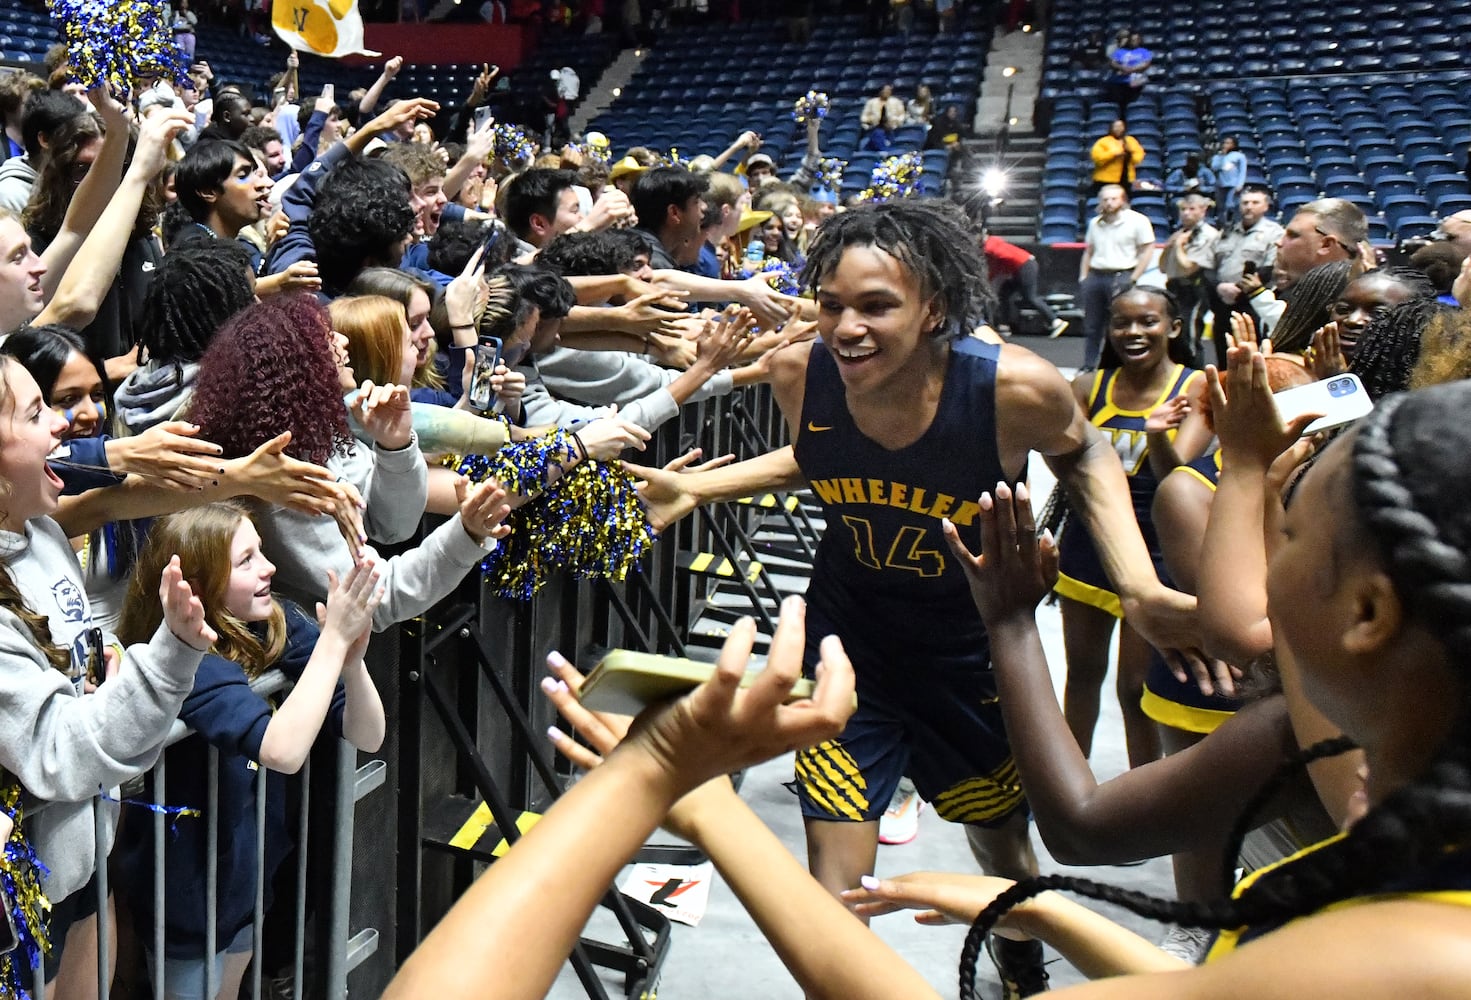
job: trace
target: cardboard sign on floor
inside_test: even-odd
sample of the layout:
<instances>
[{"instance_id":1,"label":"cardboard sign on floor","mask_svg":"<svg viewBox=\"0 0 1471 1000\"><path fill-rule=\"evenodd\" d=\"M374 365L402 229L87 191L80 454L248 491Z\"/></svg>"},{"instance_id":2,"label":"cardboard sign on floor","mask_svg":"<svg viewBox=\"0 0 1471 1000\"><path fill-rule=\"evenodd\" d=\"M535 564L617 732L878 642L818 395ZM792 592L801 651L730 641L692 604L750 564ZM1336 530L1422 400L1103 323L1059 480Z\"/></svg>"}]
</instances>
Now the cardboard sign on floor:
<instances>
[{"instance_id":1,"label":"cardboard sign on floor","mask_svg":"<svg viewBox=\"0 0 1471 1000\"><path fill-rule=\"evenodd\" d=\"M635 864L619 889L624 895L663 910L670 919L691 926L697 926L707 908L711 882L714 877L714 863L707 862L696 866L686 866L662 864Z\"/></svg>"}]
</instances>

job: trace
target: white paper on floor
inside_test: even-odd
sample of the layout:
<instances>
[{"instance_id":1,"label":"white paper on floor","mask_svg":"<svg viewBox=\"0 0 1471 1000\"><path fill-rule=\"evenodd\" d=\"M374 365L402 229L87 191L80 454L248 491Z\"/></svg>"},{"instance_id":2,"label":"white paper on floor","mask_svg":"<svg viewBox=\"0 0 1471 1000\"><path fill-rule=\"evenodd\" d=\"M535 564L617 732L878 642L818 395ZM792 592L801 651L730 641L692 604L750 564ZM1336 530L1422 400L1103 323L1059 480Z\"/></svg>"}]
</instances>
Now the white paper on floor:
<instances>
[{"instance_id":1,"label":"white paper on floor","mask_svg":"<svg viewBox=\"0 0 1471 1000\"><path fill-rule=\"evenodd\" d=\"M715 877L713 863L707 862L696 866L639 863L632 867L620 890L626 896L648 904L662 911L672 920L695 927L704 915L708 904L711 880Z\"/></svg>"}]
</instances>

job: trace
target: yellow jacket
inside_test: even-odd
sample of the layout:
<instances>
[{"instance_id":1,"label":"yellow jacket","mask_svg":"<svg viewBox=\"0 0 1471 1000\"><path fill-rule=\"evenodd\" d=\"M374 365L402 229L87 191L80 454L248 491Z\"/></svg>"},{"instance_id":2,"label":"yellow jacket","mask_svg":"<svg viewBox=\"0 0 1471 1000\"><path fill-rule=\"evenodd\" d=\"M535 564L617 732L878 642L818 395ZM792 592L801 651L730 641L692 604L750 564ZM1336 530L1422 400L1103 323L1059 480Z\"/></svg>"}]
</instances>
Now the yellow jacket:
<instances>
[{"instance_id":1,"label":"yellow jacket","mask_svg":"<svg viewBox=\"0 0 1471 1000\"><path fill-rule=\"evenodd\" d=\"M1093 178L1094 182L1129 184L1134 178L1134 172L1145 156L1143 148L1132 135L1125 135L1122 140L1108 133L1096 141L1091 150L1091 158L1094 164Z\"/></svg>"}]
</instances>

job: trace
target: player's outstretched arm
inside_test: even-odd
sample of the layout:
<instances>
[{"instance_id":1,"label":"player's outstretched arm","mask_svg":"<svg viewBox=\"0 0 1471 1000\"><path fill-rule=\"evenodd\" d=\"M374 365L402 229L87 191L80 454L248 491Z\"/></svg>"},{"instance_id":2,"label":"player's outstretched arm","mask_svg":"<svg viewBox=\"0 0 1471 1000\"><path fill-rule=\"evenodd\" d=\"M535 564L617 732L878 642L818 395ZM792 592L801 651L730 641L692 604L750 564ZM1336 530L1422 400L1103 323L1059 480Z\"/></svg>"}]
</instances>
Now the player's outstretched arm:
<instances>
[{"instance_id":1,"label":"player's outstretched arm","mask_svg":"<svg viewBox=\"0 0 1471 1000\"><path fill-rule=\"evenodd\" d=\"M998 449L1006 469L1024 469L1028 453L1038 451L1066 489L1073 507L1085 523L1105 569L1119 595L1128 621L1159 651L1183 679L1185 669L1207 671L1205 660L1196 652L1200 645L1193 598L1165 587L1157 577L1136 520L1123 467L1104 437L1090 424L1066 380L1054 366L1021 347L1009 345L1003 348L998 369L996 401Z\"/></svg>"},{"instance_id":2,"label":"player's outstretched arm","mask_svg":"<svg viewBox=\"0 0 1471 1000\"><path fill-rule=\"evenodd\" d=\"M655 531L661 531L690 513L696 508L713 502L728 501L765 492L791 490L805 485L806 481L797 465L791 445L746 461L707 471L685 473L624 463L625 468L640 479L639 491Z\"/></svg>"}]
</instances>

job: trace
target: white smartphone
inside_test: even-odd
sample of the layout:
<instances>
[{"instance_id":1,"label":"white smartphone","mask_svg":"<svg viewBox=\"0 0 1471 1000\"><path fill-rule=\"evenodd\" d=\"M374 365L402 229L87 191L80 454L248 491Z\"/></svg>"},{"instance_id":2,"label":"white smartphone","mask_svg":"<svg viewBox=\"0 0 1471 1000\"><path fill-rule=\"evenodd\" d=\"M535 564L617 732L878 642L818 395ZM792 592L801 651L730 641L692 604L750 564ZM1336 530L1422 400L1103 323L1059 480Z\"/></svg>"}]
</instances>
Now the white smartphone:
<instances>
[{"instance_id":1,"label":"white smartphone","mask_svg":"<svg viewBox=\"0 0 1471 1000\"><path fill-rule=\"evenodd\" d=\"M1302 414L1315 413L1323 415L1308 425L1303 432L1304 436L1357 420L1371 412L1373 403L1358 377L1348 372L1308 384L1280 391L1273 397L1284 423Z\"/></svg>"}]
</instances>

